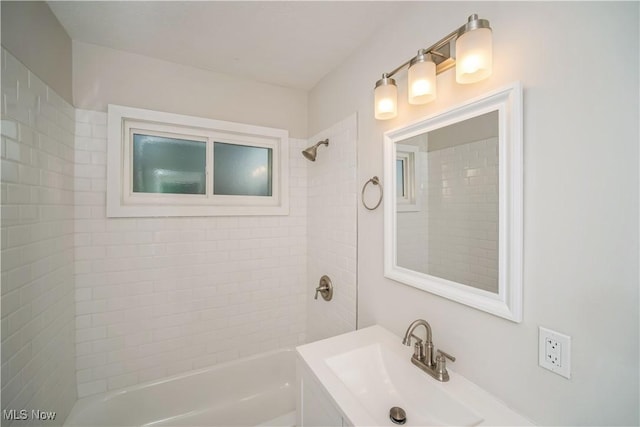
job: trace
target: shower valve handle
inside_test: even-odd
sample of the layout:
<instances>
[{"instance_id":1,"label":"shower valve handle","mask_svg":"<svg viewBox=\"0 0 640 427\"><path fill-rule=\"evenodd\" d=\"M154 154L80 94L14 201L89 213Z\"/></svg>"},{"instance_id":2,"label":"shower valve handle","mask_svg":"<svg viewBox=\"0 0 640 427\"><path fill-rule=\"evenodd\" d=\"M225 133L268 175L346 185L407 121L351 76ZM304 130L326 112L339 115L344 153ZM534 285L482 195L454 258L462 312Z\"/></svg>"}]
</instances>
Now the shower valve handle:
<instances>
[{"instance_id":1,"label":"shower valve handle","mask_svg":"<svg viewBox=\"0 0 640 427\"><path fill-rule=\"evenodd\" d=\"M322 296L325 301L331 301L333 294L333 286L331 280L328 276L325 275L320 278L319 286L315 288L315 294L314 299L317 300L318 298L318 293Z\"/></svg>"},{"instance_id":2,"label":"shower valve handle","mask_svg":"<svg viewBox=\"0 0 640 427\"><path fill-rule=\"evenodd\" d=\"M329 287L326 285L322 285L324 286L318 286L315 290L315 294L314 299L318 300L317 299L318 297L318 293L323 292L325 292L329 290Z\"/></svg>"}]
</instances>

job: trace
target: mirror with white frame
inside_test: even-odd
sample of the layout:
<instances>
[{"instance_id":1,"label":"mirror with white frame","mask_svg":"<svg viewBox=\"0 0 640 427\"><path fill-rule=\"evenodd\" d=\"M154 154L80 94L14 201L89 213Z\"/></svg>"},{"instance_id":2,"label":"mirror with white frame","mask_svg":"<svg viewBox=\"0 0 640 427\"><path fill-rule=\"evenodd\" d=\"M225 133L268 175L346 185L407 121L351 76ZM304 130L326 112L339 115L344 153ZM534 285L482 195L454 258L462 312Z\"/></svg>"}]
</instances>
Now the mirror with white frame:
<instances>
[{"instance_id":1,"label":"mirror with white frame","mask_svg":"<svg viewBox=\"0 0 640 427\"><path fill-rule=\"evenodd\" d=\"M516 322L522 321L522 195L523 191L522 106L522 88L518 82L507 87L406 126L384 133L385 174L389 190L385 191L385 276L389 278Z\"/></svg>"}]
</instances>

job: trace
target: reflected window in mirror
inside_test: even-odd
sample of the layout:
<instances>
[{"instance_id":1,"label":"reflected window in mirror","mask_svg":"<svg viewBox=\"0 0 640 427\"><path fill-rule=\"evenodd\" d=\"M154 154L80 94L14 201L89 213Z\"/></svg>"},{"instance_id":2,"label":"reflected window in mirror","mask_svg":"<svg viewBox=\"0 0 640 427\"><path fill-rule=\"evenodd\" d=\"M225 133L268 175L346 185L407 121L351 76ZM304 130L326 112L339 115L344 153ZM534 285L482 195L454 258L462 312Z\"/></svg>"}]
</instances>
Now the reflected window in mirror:
<instances>
[{"instance_id":1,"label":"reflected window in mirror","mask_svg":"<svg viewBox=\"0 0 640 427\"><path fill-rule=\"evenodd\" d=\"M420 148L412 145L407 145L397 144L396 167L396 201L399 211L417 211L420 207L418 167L416 164L417 160L416 156Z\"/></svg>"},{"instance_id":2,"label":"reflected window in mirror","mask_svg":"<svg viewBox=\"0 0 640 427\"><path fill-rule=\"evenodd\" d=\"M406 197L405 171L406 170L405 163L405 159L398 159L396 162L396 190L398 198L402 198Z\"/></svg>"}]
</instances>

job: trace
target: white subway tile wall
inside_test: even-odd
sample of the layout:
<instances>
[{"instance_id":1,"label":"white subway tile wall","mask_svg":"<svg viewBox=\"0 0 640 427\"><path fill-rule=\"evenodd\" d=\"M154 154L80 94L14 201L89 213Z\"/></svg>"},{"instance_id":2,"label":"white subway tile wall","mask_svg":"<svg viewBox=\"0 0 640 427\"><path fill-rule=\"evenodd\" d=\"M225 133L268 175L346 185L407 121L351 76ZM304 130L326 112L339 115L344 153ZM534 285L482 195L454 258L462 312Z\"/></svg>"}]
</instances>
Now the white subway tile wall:
<instances>
[{"instance_id":1,"label":"white subway tile wall","mask_svg":"<svg viewBox=\"0 0 640 427\"><path fill-rule=\"evenodd\" d=\"M2 48L2 113L1 136L2 178L1 187L2 283L1 287L2 365L2 410L28 410L29 419L15 423L23 426L41 423L31 417L30 409L56 412L56 417L46 425L61 425L76 400L74 325L74 207L74 109L8 52ZM2 425L12 425L13 421L3 416Z\"/></svg>"},{"instance_id":2,"label":"white subway tile wall","mask_svg":"<svg viewBox=\"0 0 640 427\"><path fill-rule=\"evenodd\" d=\"M300 153L312 141L290 139L290 216L262 217L168 218L105 218L106 166L106 113L73 109L3 49L2 66L2 409L32 408L57 411L56 423L62 423L77 397L83 397L273 349L292 346L355 329L356 289L356 125L355 116L327 130L331 145L320 151L318 161L311 165ZM311 299L321 274L330 274L336 288L332 303ZM307 310L314 316L307 335Z\"/></svg>"},{"instance_id":3,"label":"white subway tile wall","mask_svg":"<svg viewBox=\"0 0 640 427\"><path fill-rule=\"evenodd\" d=\"M428 227L429 232L428 261L429 274L497 293L498 289L498 142L496 137L430 152L428 161L429 185L428 204L429 208Z\"/></svg>"},{"instance_id":4,"label":"white subway tile wall","mask_svg":"<svg viewBox=\"0 0 640 427\"><path fill-rule=\"evenodd\" d=\"M106 147L106 113L76 110L75 224L76 338L78 395L82 397L278 348L294 346L305 342L307 257L307 163L299 152L307 145L305 140L290 139L290 214L286 216L172 218L105 218Z\"/></svg>"},{"instance_id":5,"label":"white subway tile wall","mask_svg":"<svg viewBox=\"0 0 640 427\"><path fill-rule=\"evenodd\" d=\"M308 177L308 271L306 289L308 308L307 337L309 342L351 331L356 329L357 261L357 198L358 192L356 180L357 117L353 115L310 139L307 144L311 145L322 139L329 138L329 147L319 146L316 162L303 161L308 163L307 173ZM315 289L321 277L326 274L331 278L334 288L333 299L328 302L323 300L321 296L314 300Z\"/></svg>"}]
</instances>

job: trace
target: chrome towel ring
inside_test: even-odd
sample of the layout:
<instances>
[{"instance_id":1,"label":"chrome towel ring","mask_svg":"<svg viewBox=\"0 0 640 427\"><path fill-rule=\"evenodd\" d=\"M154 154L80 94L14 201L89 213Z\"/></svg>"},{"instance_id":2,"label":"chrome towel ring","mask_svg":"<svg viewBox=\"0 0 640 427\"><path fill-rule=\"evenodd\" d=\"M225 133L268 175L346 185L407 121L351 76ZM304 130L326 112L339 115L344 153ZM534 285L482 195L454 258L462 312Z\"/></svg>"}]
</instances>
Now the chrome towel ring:
<instances>
[{"instance_id":1,"label":"chrome towel ring","mask_svg":"<svg viewBox=\"0 0 640 427\"><path fill-rule=\"evenodd\" d=\"M362 203L366 209L370 210L374 210L379 207L383 199L383 188L378 177L377 176L373 176L372 178L367 181L364 185L362 189L361 196ZM372 207L368 206L365 201L364 196L366 188L369 183L373 183L374 185L378 186L380 190L380 194L378 202Z\"/></svg>"}]
</instances>

